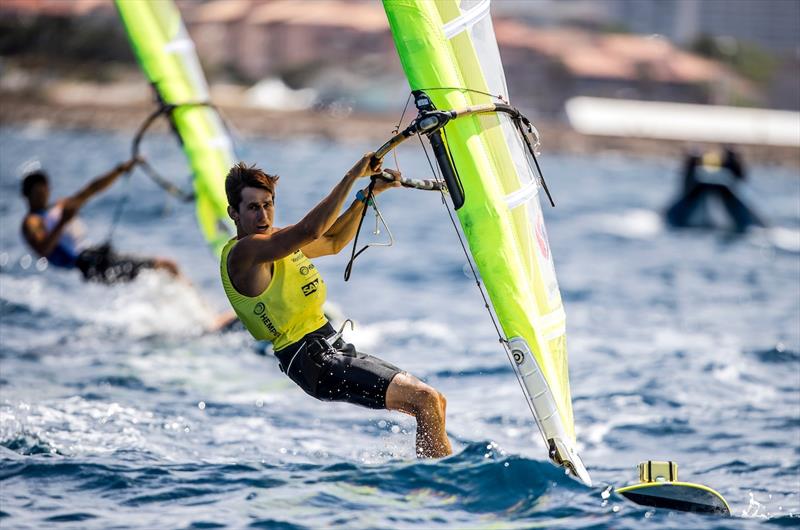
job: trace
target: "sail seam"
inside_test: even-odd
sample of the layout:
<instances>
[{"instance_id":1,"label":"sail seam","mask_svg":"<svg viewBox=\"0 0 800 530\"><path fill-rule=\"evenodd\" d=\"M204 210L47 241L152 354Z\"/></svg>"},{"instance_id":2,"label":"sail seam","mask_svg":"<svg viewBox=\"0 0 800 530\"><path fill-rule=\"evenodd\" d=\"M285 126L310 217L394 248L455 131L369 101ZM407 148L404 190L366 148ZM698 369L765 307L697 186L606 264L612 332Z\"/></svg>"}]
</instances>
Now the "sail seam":
<instances>
[{"instance_id":1,"label":"sail seam","mask_svg":"<svg viewBox=\"0 0 800 530\"><path fill-rule=\"evenodd\" d=\"M507 195L504 199L507 204L509 209L513 209L520 205L529 201L538 195L538 187L535 181L530 181L523 187Z\"/></svg>"},{"instance_id":2,"label":"sail seam","mask_svg":"<svg viewBox=\"0 0 800 530\"><path fill-rule=\"evenodd\" d=\"M167 53L178 52L185 52L189 50L194 50L195 47L193 42L189 39L177 39L168 42L163 46L163 51Z\"/></svg>"},{"instance_id":3,"label":"sail seam","mask_svg":"<svg viewBox=\"0 0 800 530\"><path fill-rule=\"evenodd\" d=\"M566 319L566 315L562 305L556 310L546 314L540 316L540 321L546 329L555 326L563 326Z\"/></svg>"}]
</instances>

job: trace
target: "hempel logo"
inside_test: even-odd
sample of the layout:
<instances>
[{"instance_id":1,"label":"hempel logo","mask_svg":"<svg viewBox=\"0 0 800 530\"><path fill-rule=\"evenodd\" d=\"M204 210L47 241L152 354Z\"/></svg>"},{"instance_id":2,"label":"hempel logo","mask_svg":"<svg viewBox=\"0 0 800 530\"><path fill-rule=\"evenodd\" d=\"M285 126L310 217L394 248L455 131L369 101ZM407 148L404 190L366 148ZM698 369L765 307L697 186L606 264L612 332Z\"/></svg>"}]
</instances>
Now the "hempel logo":
<instances>
[{"instance_id":1,"label":"hempel logo","mask_svg":"<svg viewBox=\"0 0 800 530\"><path fill-rule=\"evenodd\" d=\"M277 329L265 313L266 308L264 302L258 302L254 308L254 313L264 325L274 336L279 334Z\"/></svg>"}]
</instances>

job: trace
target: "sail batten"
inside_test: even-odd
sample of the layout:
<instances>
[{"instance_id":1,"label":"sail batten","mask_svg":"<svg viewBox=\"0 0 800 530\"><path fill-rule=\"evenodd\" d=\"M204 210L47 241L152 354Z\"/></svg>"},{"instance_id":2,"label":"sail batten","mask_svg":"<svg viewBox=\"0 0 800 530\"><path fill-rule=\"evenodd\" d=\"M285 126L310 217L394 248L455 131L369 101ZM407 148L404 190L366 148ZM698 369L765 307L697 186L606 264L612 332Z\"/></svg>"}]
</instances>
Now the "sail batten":
<instances>
[{"instance_id":1,"label":"sail batten","mask_svg":"<svg viewBox=\"0 0 800 530\"><path fill-rule=\"evenodd\" d=\"M443 32L448 39L469 28L484 17L489 15L491 0L482 0L481 3L467 11L463 14L455 19L449 22L443 26Z\"/></svg>"}]
</instances>

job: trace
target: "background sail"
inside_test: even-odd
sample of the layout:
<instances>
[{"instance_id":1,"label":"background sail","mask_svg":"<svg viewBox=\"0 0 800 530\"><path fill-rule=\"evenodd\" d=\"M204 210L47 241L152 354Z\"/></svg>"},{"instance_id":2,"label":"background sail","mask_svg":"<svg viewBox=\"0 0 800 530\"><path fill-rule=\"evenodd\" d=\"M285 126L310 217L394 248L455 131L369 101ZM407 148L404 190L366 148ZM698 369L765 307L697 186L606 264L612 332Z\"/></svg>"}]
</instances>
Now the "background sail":
<instances>
[{"instance_id":1,"label":"background sail","mask_svg":"<svg viewBox=\"0 0 800 530\"><path fill-rule=\"evenodd\" d=\"M138 61L164 104L180 105L169 115L174 129L179 136L193 174L197 218L201 231L215 253L219 255L222 247L233 232L233 226L226 212L227 204L224 187L224 178L235 160L232 142L216 109L201 104L209 103L209 90L192 42L187 33L179 12L172 0L151 1L133 0L116 0L116 4Z\"/></svg>"},{"instance_id":2,"label":"background sail","mask_svg":"<svg viewBox=\"0 0 800 530\"><path fill-rule=\"evenodd\" d=\"M539 201L537 179L527 159L524 145L512 123L505 115L484 114L452 120L445 128L445 139L465 192L465 202L457 212L472 255L480 272L495 313L507 339L522 338L529 347L552 395L564 434L574 446L575 436L568 373L565 317ZM509 102L504 74L489 13L489 0L436 0L384 0L384 5L402 64L412 90L424 90L438 109L454 109L498 100L486 95L457 88L464 88L496 95ZM547 419L536 413L538 424L547 440L554 431Z\"/></svg>"}]
</instances>

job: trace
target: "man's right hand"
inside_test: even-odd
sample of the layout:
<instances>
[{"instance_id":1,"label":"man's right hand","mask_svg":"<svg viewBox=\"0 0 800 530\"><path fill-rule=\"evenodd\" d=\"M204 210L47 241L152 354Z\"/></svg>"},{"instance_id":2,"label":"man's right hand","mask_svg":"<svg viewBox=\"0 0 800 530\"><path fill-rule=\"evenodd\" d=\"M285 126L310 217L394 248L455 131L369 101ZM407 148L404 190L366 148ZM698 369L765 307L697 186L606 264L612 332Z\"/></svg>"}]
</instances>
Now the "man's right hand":
<instances>
[{"instance_id":1,"label":"man's right hand","mask_svg":"<svg viewBox=\"0 0 800 530\"><path fill-rule=\"evenodd\" d=\"M348 175L355 179L373 175L381 172L382 161L374 159L374 152L368 152L348 171Z\"/></svg>"}]
</instances>

